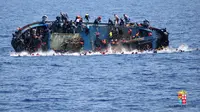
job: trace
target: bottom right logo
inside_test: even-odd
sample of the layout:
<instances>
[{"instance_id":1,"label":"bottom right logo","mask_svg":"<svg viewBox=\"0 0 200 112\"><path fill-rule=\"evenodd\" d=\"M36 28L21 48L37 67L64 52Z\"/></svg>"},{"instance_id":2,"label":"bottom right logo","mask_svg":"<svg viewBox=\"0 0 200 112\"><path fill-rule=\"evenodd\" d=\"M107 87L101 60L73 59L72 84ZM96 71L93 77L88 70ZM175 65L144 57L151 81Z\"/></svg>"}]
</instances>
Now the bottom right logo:
<instances>
[{"instance_id":1,"label":"bottom right logo","mask_svg":"<svg viewBox=\"0 0 200 112\"><path fill-rule=\"evenodd\" d=\"M178 92L178 99L180 104L185 105L186 105L187 99L187 92L185 90L181 90L179 91Z\"/></svg>"}]
</instances>

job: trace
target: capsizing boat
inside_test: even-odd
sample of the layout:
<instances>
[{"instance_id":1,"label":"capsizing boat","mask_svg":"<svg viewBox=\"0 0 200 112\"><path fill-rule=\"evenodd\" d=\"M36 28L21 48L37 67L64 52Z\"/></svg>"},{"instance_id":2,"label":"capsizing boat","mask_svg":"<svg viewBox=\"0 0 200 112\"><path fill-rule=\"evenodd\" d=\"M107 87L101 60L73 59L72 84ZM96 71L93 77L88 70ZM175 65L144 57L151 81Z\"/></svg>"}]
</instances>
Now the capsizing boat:
<instances>
[{"instance_id":1,"label":"capsizing boat","mask_svg":"<svg viewBox=\"0 0 200 112\"><path fill-rule=\"evenodd\" d=\"M35 22L24 26L22 28L18 28L13 35L12 39L11 44L15 51L15 52L19 52L26 51L30 53L40 51L44 51L53 50L57 52L69 52L92 51L104 51L110 48L113 50L119 51L125 48L128 52L135 49L140 50L152 50L161 49L167 47L169 44L168 36L169 34L166 29L161 29L150 26L150 22L146 20L141 23L130 23L132 22L121 24L114 24L110 19L108 23L94 22L72 21L69 21L60 17L56 17L56 21L47 21L47 16L42 16L43 20L39 22Z\"/></svg>"}]
</instances>

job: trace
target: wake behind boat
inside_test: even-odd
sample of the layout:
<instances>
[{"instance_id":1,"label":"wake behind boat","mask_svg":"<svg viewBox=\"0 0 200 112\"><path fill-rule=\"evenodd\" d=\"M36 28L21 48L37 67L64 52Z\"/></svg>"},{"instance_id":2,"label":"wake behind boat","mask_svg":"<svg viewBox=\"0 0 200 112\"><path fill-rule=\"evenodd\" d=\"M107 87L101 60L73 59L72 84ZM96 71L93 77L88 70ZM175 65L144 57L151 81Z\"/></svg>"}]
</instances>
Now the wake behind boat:
<instances>
[{"instance_id":1,"label":"wake behind boat","mask_svg":"<svg viewBox=\"0 0 200 112\"><path fill-rule=\"evenodd\" d=\"M119 51L125 48L128 52L135 49L140 50L146 50L161 49L166 47L169 45L168 36L168 32L164 29L160 29L151 27L149 21L146 20L141 23L131 23L127 15L123 14L124 18L120 18L116 15L114 15L115 18L113 22L110 18L107 23L101 23L101 18L100 16L95 19L93 23L89 21L89 14L86 14L83 21L82 17L78 16L76 18L74 21L68 19L68 15L61 13L61 16L56 17L56 21L47 21L47 16L43 16L41 22L37 22L29 24L21 28L18 28L13 35L12 39L11 44L16 52L20 52L25 51L32 53L38 51L44 51L53 50L57 52L79 52L83 50L86 51L104 51L110 48L115 51Z\"/></svg>"}]
</instances>

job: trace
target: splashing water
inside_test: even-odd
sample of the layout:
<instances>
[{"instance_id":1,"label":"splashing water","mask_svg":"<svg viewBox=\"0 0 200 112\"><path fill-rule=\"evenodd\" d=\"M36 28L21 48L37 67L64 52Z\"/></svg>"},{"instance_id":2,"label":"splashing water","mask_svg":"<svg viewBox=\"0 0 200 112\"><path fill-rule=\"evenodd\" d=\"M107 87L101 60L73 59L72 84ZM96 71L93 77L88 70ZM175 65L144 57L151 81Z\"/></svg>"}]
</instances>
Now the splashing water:
<instances>
[{"instance_id":1,"label":"splashing water","mask_svg":"<svg viewBox=\"0 0 200 112\"><path fill-rule=\"evenodd\" d=\"M181 45L177 48L172 48L168 47L161 50L142 51L136 50L128 51L125 49L123 49L119 52L115 51L110 48L107 51L103 52L90 52L92 51L87 52L83 52L69 53L58 53L52 50L47 52L45 52L39 51L34 53L22 52L18 53L14 52L10 52L10 56L79 56L90 55L88 56L93 55L103 55L120 54L144 54L161 53L173 53L182 52L186 52L198 50L200 49L196 48L189 48L188 45L184 44Z\"/></svg>"}]
</instances>

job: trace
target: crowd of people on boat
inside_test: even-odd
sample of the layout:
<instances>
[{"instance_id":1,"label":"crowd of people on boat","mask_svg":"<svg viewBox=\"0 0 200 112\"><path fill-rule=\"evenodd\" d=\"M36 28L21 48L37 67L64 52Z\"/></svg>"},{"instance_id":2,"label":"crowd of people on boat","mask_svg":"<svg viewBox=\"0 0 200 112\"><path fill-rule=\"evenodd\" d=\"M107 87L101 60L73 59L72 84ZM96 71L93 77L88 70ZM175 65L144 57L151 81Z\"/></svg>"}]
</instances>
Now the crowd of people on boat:
<instances>
[{"instance_id":1,"label":"crowd of people on boat","mask_svg":"<svg viewBox=\"0 0 200 112\"><path fill-rule=\"evenodd\" d=\"M21 28L17 28L17 32L16 30L14 34L13 32L13 40L16 40L15 43L10 43L14 46L18 45L17 46L19 47L13 47L16 48L15 51L24 50L33 52L38 50L40 48L45 51L46 50L48 50L48 45L47 45L49 33L49 30L47 26L46 27L42 26L40 27L32 28L27 30L24 32L23 33Z\"/></svg>"},{"instance_id":2,"label":"crowd of people on boat","mask_svg":"<svg viewBox=\"0 0 200 112\"><path fill-rule=\"evenodd\" d=\"M51 29L53 32L64 33L76 33L76 31L78 28L82 28L82 24L83 22L86 23L92 23L96 25L100 24L102 21L102 17L100 16L96 17L93 23L90 19L90 16L87 12L84 17L82 17L79 15L78 14L75 18L75 20L69 20L69 17L67 13L63 13L61 12L59 16L57 16L55 21L53 23L51 27ZM120 18L117 14L114 14L114 20L113 20L109 18L108 21L108 25L121 26L126 26L127 24L131 24L131 20L129 16L127 14L123 14L123 17ZM47 22L47 16L43 16L42 19L42 21L44 24L46 20ZM87 29L87 26L84 27Z\"/></svg>"},{"instance_id":3,"label":"crowd of people on boat","mask_svg":"<svg viewBox=\"0 0 200 112\"><path fill-rule=\"evenodd\" d=\"M82 25L83 21L87 25L87 23L92 23L96 25L100 24L102 20L102 18L103 17L99 16L93 21L95 22L91 22L90 17L91 16L87 13L85 14L84 19L79 15L78 14L75 18L75 20L69 20L69 17L67 13L64 13L60 12L60 15L56 17L56 19L50 26L52 27L48 28L53 32L62 33L76 33L77 29L78 28L82 28L83 26ZM130 18L127 14L123 14L123 17L120 18L117 14L114 14L114 20L113 20L109 18L108 21L108 25L119 26L131 26L129 25L141 26L148 27L149 25L149 21L145 20L144 22L143 20L143 24L133 23L131 23L131 19ZM45 14L42 18L42 22L41 23L45 24L48 20L48 18ZM86 29L86 33L89 33L89 29L88 26L85 26L84 27ZM17 31L20 31L20 27L19 29ZM18 32L16 32L17 35Z\"/></svg>"},{"instance_id":4,"label":"crowd of people on boat","mask_svg":"<svg viewBox=\"0 0 200 112\"><path fill-rule=\"evenodd\" d=\"M95 17L97 18L93 21L95 22L91 22L90 18L91 18L89 14L87 13L85 14L84 19L80 16L79 15L75 17L75 20L70 20L68 15L69 14L60 12L60 15L56 17L56 19L50 26L46 26L44 30L44 28L33 28L29 30L26 31L22 36L23 39L24 37L25 42L24 44L30 49L34 49L39 48L43 45L47 43L47 36L46 36L48 32L65 33L70 33L74 34L78 32L78 30L83 30L83 27L86 34L89 34L89 28L87 25L87 23L88 23L92 23L96 25L98 26L102 21L102 17L101 16ZM116 27L117 26L123 26L132 25L131 21L129 16L125 14L124 13L122 18L121 18L116 14L114 14L114 20L113 20L109 18L108 21L108 25L113 26L112 30L109 33L109 40L103 40L99 39L100 33L101 32L96 32L96 39L94 45L98 48L101 46L107 47L107 41L112 44L114 45L115 44L118 42L118 38L112 38L120 35L121 30ZM42 22L40 23L46 24L47 20L48 22L48 18L45 14L42 18ZM149 27L149 21L145 20L142 25L145 27ZM129 34L131 39L132 37L132 31L130 28L128 31L128 36ZM20 31L20 29L13 34L13 37L17 35ZM138 27L141 24L137 24ZM137 36L138 35L139 31L136 35ZM83 23L86 23L84 26ZM30 48L33 47L35 48Z\"/></svg>"}]
</instances>

